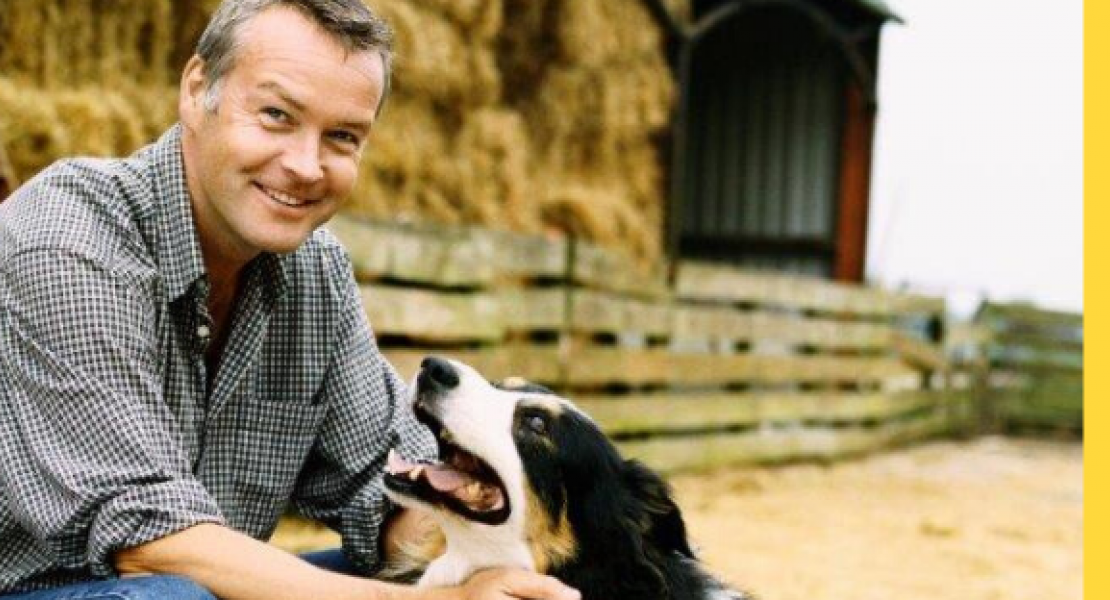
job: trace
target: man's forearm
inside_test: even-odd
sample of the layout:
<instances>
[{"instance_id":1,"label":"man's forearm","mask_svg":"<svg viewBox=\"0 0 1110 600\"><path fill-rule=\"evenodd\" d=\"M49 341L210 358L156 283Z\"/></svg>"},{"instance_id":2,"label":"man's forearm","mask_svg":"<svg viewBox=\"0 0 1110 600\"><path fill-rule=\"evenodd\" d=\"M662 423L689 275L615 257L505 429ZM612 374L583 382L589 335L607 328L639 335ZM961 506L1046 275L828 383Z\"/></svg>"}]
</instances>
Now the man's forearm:
<instances>
[{"instance_id":1,"label":"man's forearm","mask_svg":"<svg viewBox=\"0 0 1110 600\"><path fill-rule=\"evenodd\" d=\"M187 577L204 587L223 600L373 599L380 600L431 598L452 598L452 590L422 590L333 573L315 567L288 553L225 527L213 524L201 524L138 547L117 552L115 559L116 568L122 574L173 574Z\"/></svg>"}]
</instances>

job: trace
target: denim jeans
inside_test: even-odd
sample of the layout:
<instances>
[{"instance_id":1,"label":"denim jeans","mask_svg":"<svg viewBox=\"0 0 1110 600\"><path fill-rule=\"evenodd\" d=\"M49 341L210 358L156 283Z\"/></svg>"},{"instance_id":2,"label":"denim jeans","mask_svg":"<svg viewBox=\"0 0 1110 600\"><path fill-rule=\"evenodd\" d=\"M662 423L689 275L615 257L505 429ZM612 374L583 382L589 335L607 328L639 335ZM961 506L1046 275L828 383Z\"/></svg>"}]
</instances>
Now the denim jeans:
<instances>
[{"instance_id":1,"label":"denim jeans","mask_svg":"<svg viewBox=\"0 0 1110 600\"><path fill-rule=\"evenodd\" d=\"M1 600L217 600L213 594L198 584L184 577L163 575L157 575L85 582L51 589L10 595L0 595ZM354 575L356 571L339 550L327 550L301 555L301 558L314 565L330 571Z\"/></svg>"}]
</instances>

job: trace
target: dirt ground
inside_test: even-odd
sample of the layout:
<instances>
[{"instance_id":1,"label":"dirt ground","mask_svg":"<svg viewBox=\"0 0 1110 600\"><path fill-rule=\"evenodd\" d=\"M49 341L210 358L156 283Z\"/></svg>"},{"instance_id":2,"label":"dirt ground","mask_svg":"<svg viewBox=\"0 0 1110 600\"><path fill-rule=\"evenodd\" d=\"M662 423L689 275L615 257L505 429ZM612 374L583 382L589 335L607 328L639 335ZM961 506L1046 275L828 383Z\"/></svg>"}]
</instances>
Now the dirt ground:
<instances>
[{"instance_id":1,"label":"dirt ground","mask_svg":"<svg viewBox=\"0 0 1110 600\"><path fill-rule=\"evenodd\" d=\"M800 465L766 469L739 470L675 478L672 483L686 512L691 534L710 566L727 580L767 600L1080 600L1083 596L1083 456L1081 444L986 438L967 443L935 443L831 466Z\"/></svg>"},{"instance_id":2,"label":"dirt ground","mask_svg":"<svg viewBox=\"0 0 1110 600\"><path fill-rule=\"evenodd\" d=\"M691 536L713 572L764 600L1080 600L1083 596L1083 451L1079 443L984 438L973 442L939 442L828 466L808 464L767 468L743 468L671 479L686 517ZM280 529L275 544L299 551L335 543L294 524Z\"/></svg>"}]
</instances>

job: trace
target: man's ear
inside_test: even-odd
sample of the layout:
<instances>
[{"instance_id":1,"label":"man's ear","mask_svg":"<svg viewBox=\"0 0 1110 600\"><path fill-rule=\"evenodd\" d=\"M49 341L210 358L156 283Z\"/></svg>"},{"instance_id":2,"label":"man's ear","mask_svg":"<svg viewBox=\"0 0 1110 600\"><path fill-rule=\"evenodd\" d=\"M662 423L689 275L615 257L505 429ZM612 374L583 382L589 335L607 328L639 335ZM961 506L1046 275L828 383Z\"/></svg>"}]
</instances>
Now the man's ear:
<instances>
[{"instance_id":1,"label":"man's ear","mask_svg":"<svg viewBox=\"0 0 1110 600\"><path fill-rule=\"evenodd\" d=\"M193 55L184 68L181 79L179 95L179 114L182 124L192 129L196 127L205 110L204 103L204 97L207 87L203 68L204 60L197 55Z\"/></svg>"}]
</instances>

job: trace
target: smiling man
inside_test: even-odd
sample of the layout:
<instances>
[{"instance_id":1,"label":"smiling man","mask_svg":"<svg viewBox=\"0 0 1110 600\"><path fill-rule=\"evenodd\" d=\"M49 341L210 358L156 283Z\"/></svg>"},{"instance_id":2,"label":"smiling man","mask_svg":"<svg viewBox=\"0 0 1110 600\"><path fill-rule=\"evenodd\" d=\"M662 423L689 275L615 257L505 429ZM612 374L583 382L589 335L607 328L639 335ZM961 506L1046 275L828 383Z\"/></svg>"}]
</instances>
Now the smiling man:
<instances>
[{"instance_id":1,"label":"smiling man","mask_svg":"<svg viewBox=\"0 0 1110 600\"><path fill-rule=\"evenodd\" d=\"M0 207L0 551L0 597L32 600L71 598L337 598L574 598L576 593L552 579L521 570L483 571L460 588L414 589L368 579L388 551L421 525L384 499L379 480L390 447L415 455L433 453L434 442L403 406L404 385L375 347L346 254L320 226L335 214L354 185L359 162L389 88L389 29L357 0L227 0L217 11L181 77L180 124L127 160L63 160L29 182ZM287 508L327 523L342 534L344 550L302 560L263 543Z\"/></svg>"}]
</instances>

